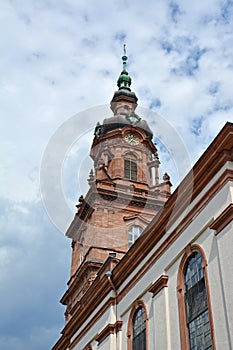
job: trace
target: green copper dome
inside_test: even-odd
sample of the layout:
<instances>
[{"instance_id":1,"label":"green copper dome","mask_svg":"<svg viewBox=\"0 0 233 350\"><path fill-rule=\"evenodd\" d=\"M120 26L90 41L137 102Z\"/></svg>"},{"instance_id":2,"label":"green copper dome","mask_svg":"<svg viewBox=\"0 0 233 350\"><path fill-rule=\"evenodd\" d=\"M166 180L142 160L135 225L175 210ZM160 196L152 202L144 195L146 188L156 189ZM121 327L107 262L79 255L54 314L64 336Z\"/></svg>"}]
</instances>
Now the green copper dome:
<instances>
[{"instance_id":1,"label":"green copper dome","mask_svg":"<svg viewBox=\"0 0 233 350\"><path fill-rule=\"evenodd\" d=\"M119 91L121 89L126 89L130 91L131 79L129 75L125 74L121 74L117 82L117 86L119 87Z\"/></svg>"}]
</instances>

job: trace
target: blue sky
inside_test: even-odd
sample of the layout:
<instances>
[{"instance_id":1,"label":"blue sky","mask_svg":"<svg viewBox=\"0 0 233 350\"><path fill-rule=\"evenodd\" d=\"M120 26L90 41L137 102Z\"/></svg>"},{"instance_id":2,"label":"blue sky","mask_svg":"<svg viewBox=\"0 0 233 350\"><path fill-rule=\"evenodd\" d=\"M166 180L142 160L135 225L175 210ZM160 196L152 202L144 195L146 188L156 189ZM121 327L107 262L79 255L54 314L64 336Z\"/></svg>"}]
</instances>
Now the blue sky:
<instances>
[{"instance_id":1,"label":"blue sky","mask_svg":"<svg viewBox=\"0 0 233 350\"><path fill-rule=\"evenodd\" d=\"M80 194L85 194L86 182L91 165L88 155L95 123L110 114L109 103L116 88L116 82L122 67L121 60L123 44L127 43L128 69L133 80L132 87L139 99L139 105L147 109L153 109L164 122L162 132L155 115L150 116L148 121L158 142L163 170L168 172L175 187L189 167L183 160L175 145L168 145L169 137L178 136L184 146L190 165L194 164L226 122L233 120L233 54L233 2L216 0L196 1L122 1L47 0L35 1L4 0L0 5L1 30L0 37L1 56L0 109L4 120L1 130L1 148L3 152L1 168L1 224L2 228L0 253L1 271L1 322L0 346L12 349L49 349L55 342L64 324L63 314L65 310L59 303L69 277L70 253L70 242L62 233L75 212L75 204ZM59 229L54 225L64 204L57 200L53 176L59 185L69 212ZM58 150L66 154L51 172L48 163L48 149L52 149L51 158L57 161ZM60 145L54 142L58 134L74 124L76 128L66 133ZM45 198L49 199L53 213L44 206ZM39 184L45 182L47 187L41 189ZM166 129L174 132L165 137ZM81 111L89 111L83 119ZM41 170L45 158L47 167ZM104 106L100 110L95 106ZM58 174L53 173L58 168Z\"/></svg>"}]
</instances>

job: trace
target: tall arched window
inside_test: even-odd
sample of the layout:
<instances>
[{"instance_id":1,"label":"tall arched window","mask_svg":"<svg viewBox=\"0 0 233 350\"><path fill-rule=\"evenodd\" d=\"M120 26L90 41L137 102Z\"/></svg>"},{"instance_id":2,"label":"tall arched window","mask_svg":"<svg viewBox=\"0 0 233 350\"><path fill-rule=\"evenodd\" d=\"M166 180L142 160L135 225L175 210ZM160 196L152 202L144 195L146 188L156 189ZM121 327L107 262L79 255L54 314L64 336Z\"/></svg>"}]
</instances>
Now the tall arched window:
<instances>
[{"instance_id":1,"label":"tall arched window","mask_svg":"<svg viewBox=\"0 0 233 350\"><path fill-rule=\"evenodd\" d=\"M133 340L132 338L133 345L132 350L146 350L146 329L145 314L145 310L143 306L140 306L135 312L133 318Z\"/></svg>"},{"instance_id":2,"label":"tall arched window","mask_svg":"<svg viewBox=\"0 0 233 350\"><path fill-rule=\"evenodd\" d=\"M138 238L142 232L143 230L140 226L134 225L129 228L128 241L128 247L130 248L132 245Z\"/></svg>"},{"instance_id":3,"label":"tall arched window","mask_svg":"<svg viewBox=\"0 0 233 350\"><path fill-rule=\"evenodd\" d=\"M205 284L204 275L204 271L202 267L202 257L199 252L194 252L187 261L187 265L185 271L185 297L186 315L186 319L189 336L189 346L190 350L201 349L205 350L212 349L212 344L210 328L209 316Z\"/></svg>"},{"instance_id":4,"label":"tall arched window","mask_svg":"<svg viewBox=\"0 0 233 350\"><path fill-rule=\"evenodd\" d=\"M213 338L213 326L212 319L210 316L210 305L208 289L208 281L206 268L207 264L201 252L199 247L197 251L194 245L189 250L188 254L186 253L182 260L178 278L178 295L180 318L181 344L182 349L197 350L208 350L215 349Z\"/></svg>"},{"instance_id":5,"label":"tall arched window","mask_svg":"<svg viewBox=\"0 0 233 350\"><path fill-rule=\"evenodd\" d=\"M136 300L133 305L130 314L129 319L127 336L128 338L128 350L147 350L148 348L148 311L145 303L141 300Z\"/></svg>"},{"instance_id":6,"label":"tall arched window","mask_svg":"<svg viewBox=\"0 0 233 350\"><path fill-rule=\"evenodd\" d=\"M127 338L128 336L128 350L146 350L148 347L148 312L146 306L143 301L139 300L138 300L134 302L129 318L128 327Z\"/></svg>"},{"instance_id":7,"label":"tall arched window","mask_svg":"<svg viewBox=\"0 0 233 350\"><path fill-rule=\"evenodd\" d=\"M135 156L131 154L127 154L126 158L124 160L124 177L131 180L136 181L137 181L137 165L136 158Z\"/></svg>"}]
</instances>

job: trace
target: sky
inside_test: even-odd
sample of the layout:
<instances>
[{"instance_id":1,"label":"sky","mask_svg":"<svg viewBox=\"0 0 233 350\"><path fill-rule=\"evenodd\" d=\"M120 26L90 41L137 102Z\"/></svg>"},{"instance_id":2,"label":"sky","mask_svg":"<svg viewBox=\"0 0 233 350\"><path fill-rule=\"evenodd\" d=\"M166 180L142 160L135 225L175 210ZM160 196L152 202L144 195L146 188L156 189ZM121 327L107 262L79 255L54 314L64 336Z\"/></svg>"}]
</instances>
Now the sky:
<instances>
[{"instance_id":1,"label":"sky","mask_svg":"<svg viewBox=\"0 0 233 350\"><path fill-rule=\"evenodd\" d=\"M168 1L87 0L47 0L35 1L3 0L0 5L1 30L0 35L1 54L0 59L0 112L3 119L1 130L1 234L0 256L1 272L0 276L1 299L0 344L2 348L22 350L35 350L50 349L59 337L59 333L64 325L64 308L59 301L66 289L66 284L69 278L71 243L64 233L73 217L77 200L87 189L86 182L92 163L88 156L96 123L111 115L109 104L117 87L116 83L122 68L123 43L127 48L127 68L132 78L132 90L136 92L138 99L138 113L146 114L158 147L162 170L169 173L174 189L208 146L227 121L233 121L233 54L233 2L220 0Z\"/></svg>"}]
</instances>

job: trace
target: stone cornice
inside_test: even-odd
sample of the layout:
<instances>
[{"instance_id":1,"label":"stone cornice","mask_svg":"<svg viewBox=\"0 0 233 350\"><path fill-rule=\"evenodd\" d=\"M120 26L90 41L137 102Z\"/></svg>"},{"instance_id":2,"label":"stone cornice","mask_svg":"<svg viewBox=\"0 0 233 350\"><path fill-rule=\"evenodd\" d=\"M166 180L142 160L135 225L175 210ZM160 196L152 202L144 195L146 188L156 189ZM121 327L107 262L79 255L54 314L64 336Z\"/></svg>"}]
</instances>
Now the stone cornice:
<instances>
[{"instance_id":1,"label":"stone cornice","mask_svg":"<svg viewBox=\"0 0 233 350\"><path fill-rule=\"evenodd\" d=\"M84 262L78 269L75 273L74 276L72 276L68 282L68 286L71 283L68 290L67 290L63 296L60 301L62 304L66 305L66 302L69 297L77 287L77 286L80 282L80 279L86 274L87 270L91 268L95 268L97 271L102 266L103 262L92 261L88 260L90 261L84 261Z\"/></svg>"},{"instance_id":2,"label":"stone cornice","mask_svg":"<svg viewBox=\"0 0 233 350\"><path fill-rule=\"evenodd\" d=\"M119 185L119 188L122 188L122 191L117 191L108 189L101 187L101 181L97 185L98 187L91 188L88 192L82 204L79 209L65 235L75 240L79 239L77 238L77 232L81 229L83 224L85 225L86 220L91 216L94 211L99 205L95 203L96 200L100 200L101 197L104 200L113 201L117 204L127 204L131 206L142 208L147 207L148 209L157 211L161 209L164 205L164 201L157 198L155 194L154 196L148 195L143 195L136 193L138 192L133 193L129 192L124 192L128 187L123 185ZM158 193L158 197L162 194Z\"/></svg>"},{"instance_id":3,"label":"stone cornice","mask_svg":"<svg viewBox=\"0 0 233 350\"><path fill-rule=\"evenodd\" d=\"M231 203L214 221L210 226L210 228L216 230L215 235L218 235L232 220L233 222L233 204Z\"/></svg>"},{"instance_id":4,"label":"stone cornice","mask_svg":"<svg viewBox=\"0 0 233 350\"><path fill-rule=\"evenodd\" d=\"M110 334L114 334L122 330L122 321L118 321L114 324L109 324L99 333L95 339L98 343L98 345L104 341Z\"/></svg>"},{"instance_id":5,"label":"stone cornice","mask_svg":"<svg viewBox=\"0 0 233 350\"><path fill-rule=\"evenodd\" d=\"M101 280L97 277L94 281L90 288L87 290L82 299L82 301L76 309L74 306L73 316L70 320L66 325L62 331L62 334L74 334L81 326L86 320L89 315L96 310L96 309L111 290L109 283L106 278L102 278Z\"/></svg>"},{"instance_id":6,"label":"stone cornice","mask_svg":"<svg viewBox=\"0 0 233 350\"><path fill-rule=\"evenodd\" d=\"M107 189L102 188L98 188L98 192L101 197L106 200L114 200L116 203L127 204L134 206L144 207L145 205L149 208L154 209L159 209L164 205L164 201L163 201L151 196L146 196L134 193L128 193L117 191L110 191Z\"/></svg>"},{"instance_id":7,"label":"stone cornice","mask_svg":"<svg viewBox=\"0 0 233 350\"><path fill-rule=\"evenodd\" d=\"M161 275L153 284L150 288L149 291L150 292L153 294L153 297L159 293L163 288L167 287L168 280L168 276L166 275Z\"/></svg>"},{"instance_id":8,"label":"stone cornice","mask_svg":"<svg viewBox=\"0 0 233 350\"><path fill-rule=\"evenodd\" d=\"M64 336L63 336L61 337L60 337L56 344L53 346L52 350L64 350L68 348L70 343L70 341L68 337Z\"/></svg>"},{"instance_id":9,"label":"stone cornice","mask_svg":"<svg viewBox=\"0 0 233 350\"><path fill-rule=\"evenodd\" d=\"M137 215L139 214L135 214L131 215L125 216L124 215L123 220L127 222L128 221L134 220L137 219L145 224L149 224L150 220L148 220L143 216L141 214Z\"/></svg>"}]
</instances>

